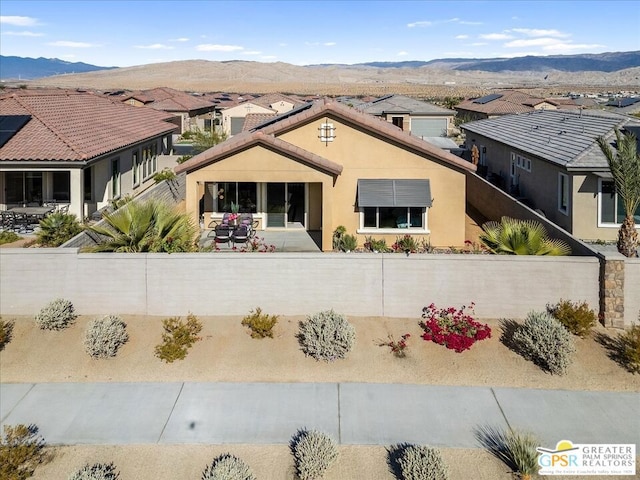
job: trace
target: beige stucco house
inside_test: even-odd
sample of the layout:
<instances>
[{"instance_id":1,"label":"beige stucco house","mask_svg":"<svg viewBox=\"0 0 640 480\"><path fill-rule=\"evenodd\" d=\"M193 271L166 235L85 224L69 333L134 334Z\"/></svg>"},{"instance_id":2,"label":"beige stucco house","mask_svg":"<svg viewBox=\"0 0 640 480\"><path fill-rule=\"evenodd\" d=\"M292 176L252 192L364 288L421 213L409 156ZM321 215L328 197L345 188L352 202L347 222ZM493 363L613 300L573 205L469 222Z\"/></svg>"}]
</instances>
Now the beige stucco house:
<instances>
[{"instance_id":1,"label":"beige stucco house","mask_svg":"<svg viewBox=\"0 0 640 480\"><path fill-rule=\"evenodd\" d=\"M258 104L252 101L247 101L235 106L224 109L221 113L221 125L222 131L228 138L241 132L242 132L245 119L246 116L250 114L276 114L275 110Z\"/></svg>"},{"instance_id":2,"label":"beige stucco house","mask_svg":"<svg viewBox=\"0 0 640 480\"><path fill-rule=\"evenodd\" d=\"M614 129L638 134L640 130L640 120L629 116L593 110L541 110L533 112L512 115L466 123L460 126L466 135L466 146L476 144L480 152L480 169L487 171L487 178L527 205L538 210L557 225L583 240L615 240L624 215L607 162L596 141L600 135L615 142ZM640 227L640 209L636 214L636 224Z\"/></svg>"},{"instance_id":3,"label":"beige stucco house","mask_svg":"<svg viewBox=\"0 0 640 480\"><path fill-rule=\"evenodd\" d=\"M245 131L176 167L176 173L186 172L186 209L196 219L202 214L206 223L230 210L231 202L240 205L241 211L252 212L259 223L259 229L302 229L321 231L323 251L332 250L332 232L342 224L348 232L357 235L360 245L366 237L385 238L390 245L399 235L408 234L429 239L434 246L462 246L465 240L465 171L475 171L475 166L379 119L338 103L321 101L280 117L251 131Z\"/></svg>"}]
</instances>

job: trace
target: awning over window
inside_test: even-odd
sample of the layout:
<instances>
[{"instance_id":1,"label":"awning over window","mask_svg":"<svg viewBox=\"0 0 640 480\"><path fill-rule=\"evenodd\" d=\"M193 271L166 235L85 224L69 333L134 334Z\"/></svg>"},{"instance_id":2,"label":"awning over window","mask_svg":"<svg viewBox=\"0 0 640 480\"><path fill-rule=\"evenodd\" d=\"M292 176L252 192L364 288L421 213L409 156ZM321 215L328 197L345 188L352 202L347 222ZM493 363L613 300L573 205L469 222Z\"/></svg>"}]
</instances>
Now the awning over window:
<instances>
[{"instance_id":1,"label":"awning over window","mask_svg":"<svg viewBox=\"0 0 640 480\"><path fill-rule=\"evenodd\" d=\"M409 179L359 179L358 184L357 201L359 207L430 207L432 204L429 180Z\"/></svg>"}]
</instances>

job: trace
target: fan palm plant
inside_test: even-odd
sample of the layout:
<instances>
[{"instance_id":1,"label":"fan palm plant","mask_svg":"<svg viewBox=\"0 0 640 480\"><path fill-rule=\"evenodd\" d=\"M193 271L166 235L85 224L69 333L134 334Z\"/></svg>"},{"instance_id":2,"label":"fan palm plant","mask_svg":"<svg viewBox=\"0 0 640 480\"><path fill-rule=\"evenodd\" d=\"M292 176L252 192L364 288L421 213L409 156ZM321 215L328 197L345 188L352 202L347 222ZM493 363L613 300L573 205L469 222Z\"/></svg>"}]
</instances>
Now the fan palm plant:
<instances>
[{"instance_id":1,"label":"fan palm plant","mask_svg":"<svg viewBox=\"0 0 640 480\"><path fill-rule=\"evenodd\" d=\"M634 215L640 204L640 155L637 150L637 137L633 134L622 134L619 130L615 130L617 152L614 152L606 138L601 136L596 139L599 146L606 158L616 186L616 191L622 202L625 212L625 217L618 233L617 247L619 252L627 257L638 257L638 236L635 225Z\"/></svg>"},{"instance_id":2,"label":"fan palm plant","mask_svg":"<svg viewBox=\"0 0 640 480\"><path fill-rule=\"evenodd\" d=\"M566 243L558 239L549 238L543 225L538 222L530 220L520 220L503 216L500 222L491 221L482 225L483 233L479 237L482 242L492 253L499 254L524 255L548 255L557 256L570 254L570 248Z\"/></svg>"},{"instance_id":3,"label":"fan palm plant","mask_svg":"<svg viewBox=\"0 0 640 480\"><path fill-rule=\"evenodd\" d=\"M144 202L130 202L114 212L103 216L108 227L92 226L89 229L105 237L104 241L94 247L90 247L87 251L97 252L186 252L194 249L197 230L190 217L173 209L166 204L155 200Z\"/></svg>"}]
</instances>

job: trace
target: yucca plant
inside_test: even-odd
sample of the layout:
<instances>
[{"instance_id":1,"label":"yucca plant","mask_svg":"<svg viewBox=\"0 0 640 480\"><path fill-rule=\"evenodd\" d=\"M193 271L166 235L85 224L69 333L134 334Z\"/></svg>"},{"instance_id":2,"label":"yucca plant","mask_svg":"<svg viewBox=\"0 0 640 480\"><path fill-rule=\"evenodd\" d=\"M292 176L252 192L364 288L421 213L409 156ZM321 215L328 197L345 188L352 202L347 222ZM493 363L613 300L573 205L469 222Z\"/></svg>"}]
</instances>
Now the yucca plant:
<instances>
[{"instance_id":1,"label":"yucca plant","mask_svg":"<svg viewBox=\"0 0 640 480\"><path fill-rule=\"evenodd\" d=\"M105 237L105 241L93 247L87 248L89 252L185 252L194 250L197 233L197 229L188 215L178 212L165 203L155 200L150 200L145 202L129 202L111 214L105 214L103 218L109 227L91 226L89 229Z\"/></svg>"},{"instance_id":2,"label":"yucca plant","mask_svg":"<svg viewBox=\"0 0 640 480\"><path fill-rule=\"evenodd\" d=\"M489 426L484 426L476 429L475 434L481 445L510 468L523 480L530 480L532 476L537 474L539 468L537 460L538 456L537 447L541 444L533 434L510 429L508 430L497 429Z\"/></svg>"},{"instance_id":3,"label":"yucca plant","mask_svg":"<svg viewBox=\"0 0 640 480\"><path fill-rule=\"evenodd\" d=\"M541 223L531 220L521 220L508 217L502 217L500 222L490 221L482 225L483 233L479 237L482 242L492 253L499 254L522 255L550 255L554 256L567 255L571 253L570 247L564 241L549 238L545 228Z\"/></svg>"}]
</instances>

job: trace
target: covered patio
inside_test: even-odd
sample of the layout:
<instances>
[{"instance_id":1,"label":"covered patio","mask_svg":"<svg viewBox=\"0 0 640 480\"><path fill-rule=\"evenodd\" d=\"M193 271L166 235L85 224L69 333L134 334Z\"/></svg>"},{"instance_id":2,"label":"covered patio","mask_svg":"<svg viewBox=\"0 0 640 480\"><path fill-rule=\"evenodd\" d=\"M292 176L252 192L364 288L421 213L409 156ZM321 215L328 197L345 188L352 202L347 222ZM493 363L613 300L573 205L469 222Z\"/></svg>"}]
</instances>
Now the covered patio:
<instances>
[{"instance_id":1,"label":"covered patio","mask_svg":"<svg viewBox=\"0 0 640 480\"><path fill-rule=\"evenodd\" d=\"M302 228L288 229L276 230L270 229L256 232L254 238L259 239L260 243L268 246L274 244L276 252L320 252L321 236L321 231L308 231ZM211 230L202 230L199 244L201 248L215 248L214 235ZM232 251L233 247L232 243L223 243L216 246L222 251ZM239 250L246 244L236 244L236 248Z\"/></svg>"}]
</instances>

